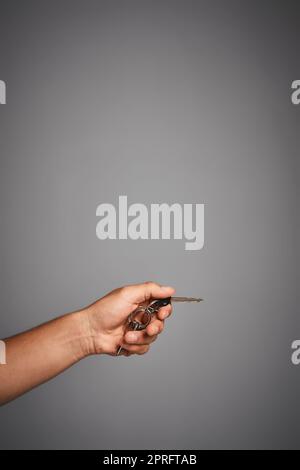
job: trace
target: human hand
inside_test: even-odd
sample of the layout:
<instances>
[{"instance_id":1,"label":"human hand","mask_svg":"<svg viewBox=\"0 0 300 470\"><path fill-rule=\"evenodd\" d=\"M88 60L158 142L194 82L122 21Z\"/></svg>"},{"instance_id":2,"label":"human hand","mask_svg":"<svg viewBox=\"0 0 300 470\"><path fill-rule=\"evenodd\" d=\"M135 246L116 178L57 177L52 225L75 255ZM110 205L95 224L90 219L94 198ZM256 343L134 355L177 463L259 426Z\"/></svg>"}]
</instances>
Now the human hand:
<instances>
[{"instance_id":1,"label":"human hand","mask_svg":"<svg viewBox=\"0 0 300 470\"><path fill-rule=\"evenodd\" d=\"M138 306L143 304L148 305L152 299L162 299L174 295L174 289L170 287L163 287L151 282L128 286L113 291L86 308L64 315L30 330L5 339L5 344L7 356L7 364L0 368L0 405L8 402L39 385L51 379L85 357L92 354L106 354L115 355L119 346L124 347L123 355L144 354L163 329L164 321L171 313L171 305L161 308L153 318L150 324L142 331L126 331L128 317Z\"/></svg>"},{"instance_id":2,"label":"human hand","mask_svg":"<svg viewBox=\"0 0 300 470\"><path fill-rule=\"evenodd\" d=\"M172 306L168 305L160 309L146 329L142 331L126 331L128 316L140 305L144 303L147 304L153 299L159 299L172 296L175 292L173 288L162 286L153 282L147 282L142 284L126 286L115 290L111 292L85 309L84 312L89 339L89 349L88 354L106 354L115 355L118 348L122 344L123 350L122 354L128 356L135 354L145 354L149 349L151 343L157 339L158 334L162 332L164 327L164 320L172 313Z\"/></svg>"}]
</instances>

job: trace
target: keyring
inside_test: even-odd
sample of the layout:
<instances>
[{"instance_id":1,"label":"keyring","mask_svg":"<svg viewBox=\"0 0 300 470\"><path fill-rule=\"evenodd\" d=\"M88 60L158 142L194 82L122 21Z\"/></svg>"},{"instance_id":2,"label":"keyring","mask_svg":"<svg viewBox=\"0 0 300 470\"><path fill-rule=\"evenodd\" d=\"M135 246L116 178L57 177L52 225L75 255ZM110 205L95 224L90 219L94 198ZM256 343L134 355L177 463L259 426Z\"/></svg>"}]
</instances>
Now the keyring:
<instances>
[{"instance_id":1,"label":"keyring","mask_svg":"<svg viewBox=\"0 0 300 470\"><path fill-rule=\"evenodd\" d=\"M150 304L147 308L140 306L129 315L128 320L129 327L132 331L133 330L141 331L147 328L147 327L151 321L153 313L154 313L154 309L152 309ZM142 322L139 321L135 318L141 313L143 313L144 317L146 314L146 321Z\"/></svg>"},{"instance_id":2,"label":"keyring","mask_svg":"<svg viewBox=\"0 0 300 470\"><path fill-rule=\"evenodd\" d=\"M184 297L167 297L169 298L157 299L153 300L147 307L139 306L130 314L127 321L129 329L139 331L145 330L150 323L154 314L158 312L160 308L164 307L168 305L172 302L199 302L203 299L200 298ZM143 322L137 320L137 316L141 313L147 316ZM122 353L123 349L122 345L117 347L116 355L118 356Z\"/></svg>"}]
</instances>

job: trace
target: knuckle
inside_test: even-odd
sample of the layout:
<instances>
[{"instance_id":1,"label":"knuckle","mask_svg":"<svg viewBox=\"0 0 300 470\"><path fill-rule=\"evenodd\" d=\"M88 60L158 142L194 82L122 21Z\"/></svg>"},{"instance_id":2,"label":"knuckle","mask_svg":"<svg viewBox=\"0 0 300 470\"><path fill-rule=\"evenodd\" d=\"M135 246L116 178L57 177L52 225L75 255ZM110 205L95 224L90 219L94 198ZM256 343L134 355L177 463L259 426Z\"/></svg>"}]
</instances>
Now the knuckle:
<instances>
[{"instance_id":1,"label":"knuckle","mask_svg":"<svg viewBox=\"0 0 300 470\"><path fill-rule=\"evenodd\" d=\"M124 286L123 286L118 289L121 294L127 293L130 287L126 285Z\"/></svg>"},{"instance_id":2,"label":"knuckle","mask_svg":"<svg viewBox=\"0 0 300 470\"><path fill-rule=\"evenodd\" d=\"M147 288L150 288L156 285L155 284L153 281L146 281L145 284Z\"/></svg>"},{"instance_id":3,"label":"knuckle","mask_svg":"<svg viewBox=\"0 0 300 470\"><path fill-rule=\"evenodd\" d=\"M159 285L159 284L151 280L149 280L144 283L149 287L158 287Z\"/></svg>"}]
</instances>

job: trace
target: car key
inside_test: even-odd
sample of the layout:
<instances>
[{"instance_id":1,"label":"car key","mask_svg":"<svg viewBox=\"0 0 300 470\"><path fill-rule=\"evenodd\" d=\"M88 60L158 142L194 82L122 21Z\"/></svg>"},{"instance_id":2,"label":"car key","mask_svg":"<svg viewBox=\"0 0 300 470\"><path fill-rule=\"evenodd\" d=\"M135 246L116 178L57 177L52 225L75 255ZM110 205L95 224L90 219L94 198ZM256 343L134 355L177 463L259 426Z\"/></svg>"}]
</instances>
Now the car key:
<instances>
[{"instance_id":1,"label":"car key","mask_svg":"<svg viewBox=\"0 0 300 470\"><path fill-rule=\"evenodd\" d=\"M159 311L159 309L174 302L199 302L204 300L200 298L186 297L169 297L162 299L156 299L151 302L148 306L138 306L129 316L127 321L129 330L135 330L140 331L145 329L150 323L153 317L153 315ZM123 351L123 347L119 346L115 355L119 356ZM141 317L141 319L138 318Z\"/></svg>"}]
</instances>

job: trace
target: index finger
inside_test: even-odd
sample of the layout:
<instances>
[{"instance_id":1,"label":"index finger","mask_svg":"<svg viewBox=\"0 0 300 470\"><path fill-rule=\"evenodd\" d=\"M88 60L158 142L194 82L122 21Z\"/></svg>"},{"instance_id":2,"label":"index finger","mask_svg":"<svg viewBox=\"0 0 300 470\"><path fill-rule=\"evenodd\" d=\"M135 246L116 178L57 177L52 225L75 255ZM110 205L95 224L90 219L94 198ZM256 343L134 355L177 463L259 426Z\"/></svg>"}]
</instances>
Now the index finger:
<instances>
[{"instance_id":1,"label":"index finger","mask_svg":"<svg viewBox=\"0 0 300 470\"><path fill-rule=\"evenodd\" d=\"M145 282L145 283L133 285L126 286L126 297L133 303L137 303L144 302L153 298L161 299L165 298L170 297L175 293L175 289L171 287L167 286L162 286L156 283L152 282Z\"/></svg>"}]
</instances>

